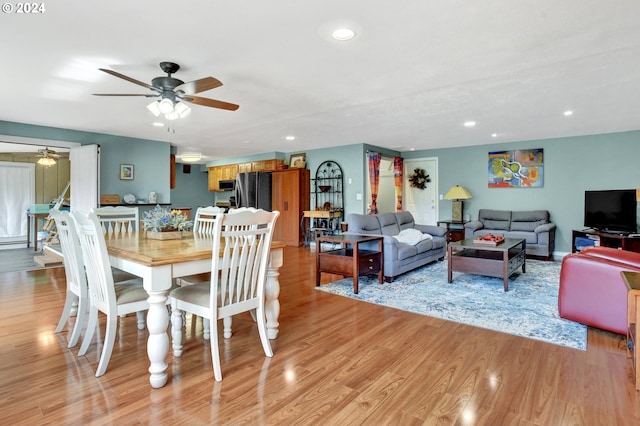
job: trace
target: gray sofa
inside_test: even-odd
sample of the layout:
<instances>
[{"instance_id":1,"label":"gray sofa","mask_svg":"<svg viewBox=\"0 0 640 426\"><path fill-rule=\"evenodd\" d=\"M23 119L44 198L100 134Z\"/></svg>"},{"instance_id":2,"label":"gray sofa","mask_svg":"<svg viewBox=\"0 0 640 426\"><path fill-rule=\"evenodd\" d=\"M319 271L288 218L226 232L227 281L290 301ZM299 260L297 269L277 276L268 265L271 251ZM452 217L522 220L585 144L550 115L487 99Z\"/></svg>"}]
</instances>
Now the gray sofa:
<instances>
[{"instance_id":1,"label":"gray sofa","mask_svg":"<svg viewBox=\"0 0 640 426\"><path fill-rule=\"evenodd\" d=\"M436 226L415 224L414 218L410 212L400 212L396 213L384 213L376 215L349 214L347 218L348 228L347 234L372 235L383 235L384 265L383 263L385 281L390 282L399 275L436 260L443 260L446 254L446 228ZM431 236L414 244L402 242L393 237L399 235L402 230L414 229Z\"/></svg>"},{"instance_id":2,"label":"gray sofa","mask_svg":"<svg viewBox=\"0 0 640 426\"><path fill-rule=\"evenodd\" d=\"M550 216L548 211L544 210L518 211L479 209L478 221L467 222L464 226L466 239L476 238L489 233L496 235L501 235L507 238L520 238L526 240L526 254L551 260L555 246L555 233L556 225L550 222Z\"/></svg>"}]
</instances>

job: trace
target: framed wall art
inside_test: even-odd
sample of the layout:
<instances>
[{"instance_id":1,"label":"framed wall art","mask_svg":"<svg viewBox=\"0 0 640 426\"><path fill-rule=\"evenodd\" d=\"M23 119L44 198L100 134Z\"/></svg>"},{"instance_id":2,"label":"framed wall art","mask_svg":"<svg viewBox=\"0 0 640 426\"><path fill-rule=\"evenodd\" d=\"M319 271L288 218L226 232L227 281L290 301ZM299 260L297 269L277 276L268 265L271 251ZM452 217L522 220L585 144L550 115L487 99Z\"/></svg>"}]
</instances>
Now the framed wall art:
<instances>
[{"instance_id":1,"label":"framed wall art","mask_svg":"<svg viewBox=\"0 0 640 426\"><path fill-rule=\"evenodd\" d=\"M522 150L491 152L488 155L488 187L493 188L505 187L509 188L516 187L542 187L544 179L544 162L543 149L526 149Z\"/></svg>"},{"instance_id":2,"label":"framed wall art","mask_svg":"<svg viewBox=\"0 0 640 426\"><path fill-rule=\"evenodd\" d=\"M134 165L130 164L120 164L120 180L134 180Z\"/></svg>"},{"instance_id":3,"label":"framed wall art","mask_svg":"<svg viewBox=\"0 0 640 426\"><path fill-rule=\"evenodd\" d=\"M299 153L297 154L292 154L290 157L290 162L289 167L292 168L302 168L306 167L306 153Z\"/></svg>"}]
</instances>

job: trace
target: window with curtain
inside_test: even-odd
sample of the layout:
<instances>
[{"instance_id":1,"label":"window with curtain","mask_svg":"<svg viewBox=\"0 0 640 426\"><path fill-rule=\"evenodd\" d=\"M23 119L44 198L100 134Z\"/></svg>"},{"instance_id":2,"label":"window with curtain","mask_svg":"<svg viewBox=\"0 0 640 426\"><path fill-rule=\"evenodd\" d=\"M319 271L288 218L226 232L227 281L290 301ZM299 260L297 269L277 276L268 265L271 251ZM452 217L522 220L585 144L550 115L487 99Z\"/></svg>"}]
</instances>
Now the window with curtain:
<instances>
[{"instance_id":1,"label":"window with curtain","mask_svg":"<svg viewBox=\"0 0 640 426\"><path fill-rule=\"evenodd\" d=\"M35 165L31 163L0 162L0 194L0 238L8 238L26 236L27 232L27 228L26 211L35 200Z\"/></svg>"}]
</instances>

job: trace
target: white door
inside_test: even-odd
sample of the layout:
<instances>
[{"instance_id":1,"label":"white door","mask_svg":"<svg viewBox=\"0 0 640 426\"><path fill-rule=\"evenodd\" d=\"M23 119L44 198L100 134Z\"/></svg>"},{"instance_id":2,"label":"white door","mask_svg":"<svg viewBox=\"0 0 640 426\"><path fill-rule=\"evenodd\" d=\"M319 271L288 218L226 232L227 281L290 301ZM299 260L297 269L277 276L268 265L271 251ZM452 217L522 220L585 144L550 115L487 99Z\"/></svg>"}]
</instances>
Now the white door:
<instances>
[{"instance_id":1,"label":"white door","mask_svg":"<svg viewBox=\"0 0 640 426\"><path fill-rule=\"evenodd\" d=\"M99 197L99 178L100 174L99 149L99 145L85 145L71 148L70 153L70 163L71 189L70 203L72 211L79 210L77 211L88 212L93 208L98 207Z\"/></svg>"},{"instance_id":2,"label":"white door","mask_svg":"<svg viewBox=\"0 0 640 426\"><path fill-rule=\"evenodd\" d=\"M403 192L403 210L411 212L417 224L436 225L438 218L437 178L438 174L437 164L437 158L426 158L424 159L404 159L403 166L403 179L404 183ZM428 182L425 189L411 188L409 178L414 172L416 168L424 169L430 178L430 182Z\"/></svg>"}]
</instances>

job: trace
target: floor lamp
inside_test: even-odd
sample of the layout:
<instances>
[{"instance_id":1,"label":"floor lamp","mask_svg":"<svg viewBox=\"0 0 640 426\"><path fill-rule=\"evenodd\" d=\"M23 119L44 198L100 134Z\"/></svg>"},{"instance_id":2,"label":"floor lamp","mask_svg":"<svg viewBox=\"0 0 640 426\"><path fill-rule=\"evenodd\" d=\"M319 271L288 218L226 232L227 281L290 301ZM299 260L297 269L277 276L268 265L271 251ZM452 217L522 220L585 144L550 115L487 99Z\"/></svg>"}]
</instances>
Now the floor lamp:
<instances>
[{"instance_id":1,"label":"floor lamp","mask_svg":"<svg viewBox=\"0 0 640 426\"><path fill-rule=\"evenodd\" d=\"M463 187L456 185L449 190L444 197L443 199L452 200L452 222L463 222L463 204L461 200L467 199L471 199L472 197L468 190Z\"/></svg>"}]
</instances>

